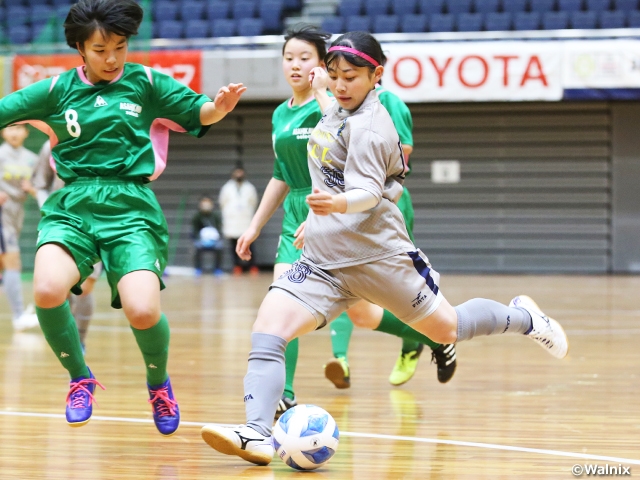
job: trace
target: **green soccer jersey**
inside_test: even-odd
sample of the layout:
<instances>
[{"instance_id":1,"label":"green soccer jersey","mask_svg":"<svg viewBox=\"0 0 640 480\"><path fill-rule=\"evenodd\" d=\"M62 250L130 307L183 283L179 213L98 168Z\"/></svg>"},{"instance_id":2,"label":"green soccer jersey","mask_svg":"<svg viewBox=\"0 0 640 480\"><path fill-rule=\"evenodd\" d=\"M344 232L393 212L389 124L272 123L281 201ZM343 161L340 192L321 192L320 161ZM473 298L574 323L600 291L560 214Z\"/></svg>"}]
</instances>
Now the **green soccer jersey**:
<instances>
[{"instance_id":1,"label":"green soccer jersey","mask_svg":"<svg viewBox=\"0 0 640 480\"><path fill-rule=\"evenodd\" d=\"M302 105L292 107L290 99L278 106L272 115L272 136L275 159L273 177L286 183L292 189L311 188L311 181L307 161L307 144L311 133L322 117L322 113L316 100L312 99Z\"/></svg>"},{"instance_id":2,"label":"green soccer jersey","mask_svg":"<svg viewBox=\"0 0 640 480\"><path fill-rule=\"evenodd\" d=\"M29 123L50 136L52 153L58 176L67 183L79 177L116 177L124 179L136 179L153 180L159 176L166 166L169 130L184 132L199 137L205 134L209 127L200 125L200 107L210 100L207 96L196 93L167 75L138 64L126 63L122 74L111 82L100 82L94 85L86 77L81 67L31 85L0 100L0 128L15 123Z\"/></svg>"},{"instance_id":3,"label":"green soccer jersey","mask_svg":"<svg viewBox=\"0 0 640 480\"><path fill-rule=\"evenodd\" d=\"M381 86L377 86L376 88L380 102L388 111L397 130L401 144L406 145L413 146L413 137L412 133L413 127L413 123L411 113L406 104L396 95L388 91Z\"/></svg>"},{"instance_id":4,"label":"green soccer jersey","mask_svg":"<svg viewBox=\"0 0 640 480\"><path fill-rule=\"evenodd\" d=\"M397 131L402 145L408 145L413 147L413 134L412 136L413 126L412 115L407 105L395 94L386 90L383 86L377 85L376 90L381 104L386 108L390 115ZM408 158L408 170L405 175L408 176L411 172L410 160Z\"/></svg>"}]
</instances>

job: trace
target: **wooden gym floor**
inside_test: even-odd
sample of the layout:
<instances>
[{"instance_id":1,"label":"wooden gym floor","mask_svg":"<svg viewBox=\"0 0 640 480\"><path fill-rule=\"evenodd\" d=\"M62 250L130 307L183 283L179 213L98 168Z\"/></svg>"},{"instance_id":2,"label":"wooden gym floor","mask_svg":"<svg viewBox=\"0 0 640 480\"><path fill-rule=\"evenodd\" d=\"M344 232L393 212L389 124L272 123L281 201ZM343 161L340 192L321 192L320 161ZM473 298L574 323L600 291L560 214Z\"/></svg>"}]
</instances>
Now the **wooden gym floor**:
<instances>
[{"instance_id":1,"label":"wooden gym floor","mask_svg":"<svg viewBox=\"0 0 640 480\"><path fill-rule=\"evenodd\" d=\"M108 289L104 278L97 284L97 310L87 341L87 362L107 390L98 392L93 421L78 430L68 427L63 417L68 378L39 332L13 334L5 296L0 297L0 479L236 479L493 479L500 478L555 479L572 478L573 465L629 466L632 476L640 474L640 352L640 310L639 305L640 277L572 276L443 276L442 290L453 305L472 297L488 297L507 303L515 294L526 293L535 298L544 310L564 324L572 344L569 359L557 361L528 339L519 336L483 337L458 345L458 370L450 384L441 385L425 351L415 378L403 387L393 388L386 381L400 348L400 339L373 332L354 329L350 353L352 388L338 391L324 378L322 365L331 355L328 328L302 338L296 387L299 402L321 405L334 416L342 433L339 451L328 465L312 474L295 472L275 458L270 467L258 467L213 451L199 437L202 423L240 423L244 420L243 387L251 325L271 278L266 272L258 277L169 277L163 294L163 307L173 328L169 368L184 422L175 436L162 438L152 424L141 357L123 314L108 307ZM31 298L31 286L25 283L25 299Z\"/></svg>"}]
</instances>

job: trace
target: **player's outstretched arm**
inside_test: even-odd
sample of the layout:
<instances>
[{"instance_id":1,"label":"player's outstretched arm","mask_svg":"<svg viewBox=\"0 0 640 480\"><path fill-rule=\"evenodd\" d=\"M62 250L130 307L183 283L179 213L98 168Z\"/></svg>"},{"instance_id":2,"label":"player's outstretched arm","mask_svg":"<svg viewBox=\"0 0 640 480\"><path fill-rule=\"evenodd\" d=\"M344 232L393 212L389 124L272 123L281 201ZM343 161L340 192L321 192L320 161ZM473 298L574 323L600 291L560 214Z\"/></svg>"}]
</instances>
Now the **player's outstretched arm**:
<instances>
[{"instance_id":1,"label":"player's outstretched arm","mask_svg":"<svg viewBox=\"0 0 640 480\"><path fill-rule=\"evenodd\" d=\"M266 188L258 208L252 219L251 223L249 227L238 240L236 246L236 252L241 259L246 261L250 260L251 256L250 246L258 237L263 227L273 215L289 192L289 188L285 182L272 177Z\"/></svg>"},{"instance_id":2,"label":"player's outstretched arm","mask_svg":"<svg viewBox=\"0 0 640 480\"><path fill-rule=\"evenodd\" d=\"M237 104L241 96L247 89L241 84L231 84L221 87L212 102L207 102L201 107L200 114L200 120L202 125L210 125L219 121L226 116L226 114L233 110Z\"/></svg>"}]
</instances>

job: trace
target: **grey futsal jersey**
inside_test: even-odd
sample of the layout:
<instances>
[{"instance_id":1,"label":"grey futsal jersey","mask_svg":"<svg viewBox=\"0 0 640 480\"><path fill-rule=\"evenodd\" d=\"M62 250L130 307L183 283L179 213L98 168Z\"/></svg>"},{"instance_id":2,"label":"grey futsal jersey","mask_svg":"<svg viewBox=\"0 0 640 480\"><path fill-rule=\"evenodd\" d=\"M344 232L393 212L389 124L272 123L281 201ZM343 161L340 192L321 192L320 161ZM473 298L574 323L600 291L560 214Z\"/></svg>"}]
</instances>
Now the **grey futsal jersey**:
<instances>
[{"instance_id":1,"label":"grey futsal jersey","mask_svg":"<svg viewBox=\"0 0 640 480\"><path fill-rule=\"evenodd\" d=\"M58 190L64 186L64 182L56 175L51 165L51 154L50 141L46 141L39 153L38 161L33 171L32 184L37 192L37 198L39 206L41 207L50 194Z\"/></svg>"},{"instance_id":2,"label":"grey futsal jersey","mask_svg":"<svg viewBox=\"0 0 640 480\"><path fill-rule=\"evenodd\" d=\"M370 262L401 253L416 250L408 235L402 214L395 204L403 192L402 182L404 178L405 164L398 135L388 111L380 104L376 91L371 91L361 106L354 112L344 110L335 102L315 128L308 143L308 161L313 187L335 194L343 193L352 189L364 189L380 200L377 206L365 212L322 216L309 213L305 229L304 255L321 268L327 269L344 267Z\"/></svg>"},{"instance_id":3,"label":"grey futsal jersey","mask_svg":"<svg viewBox=\"0 0 640 480\"><path fill-rule=\"evenodd\" d=\"M22 181L31 179L33 168L37 161L37 155L24 147L20 147L15 149L5 142L0 147L0 190L7 193L13 202L23 203L26 199L28 194L22 189Z\"/></svg>"},{"instance_id":4,"label":"grey futsal jersey","mask_svg":"<svg viewBox=\"0 0 640 480\"><path fill-rule=\"evenodd\" d=\"M19 235L24 215L23 204L26 199L28 194L22 189L22 182L25 180L30 180L34 166L37 160L37 155L24 147L20 147L15 149L5 142L0 147L0 190L8 194L9 198L2 206L2 221L4 229L11 228L15 229Z\"/></svg>"}]
</instances>

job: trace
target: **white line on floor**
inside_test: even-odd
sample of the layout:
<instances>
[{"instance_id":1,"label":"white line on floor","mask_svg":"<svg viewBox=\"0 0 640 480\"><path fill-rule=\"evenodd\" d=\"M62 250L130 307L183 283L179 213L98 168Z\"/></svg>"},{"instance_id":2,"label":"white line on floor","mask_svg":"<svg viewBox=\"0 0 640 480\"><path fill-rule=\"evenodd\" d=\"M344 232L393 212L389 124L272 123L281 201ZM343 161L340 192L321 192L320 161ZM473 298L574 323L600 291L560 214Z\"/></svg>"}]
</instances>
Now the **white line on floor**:
<instances>
[{"instance_id":1,"label":"white line on floor","mask_svg":"<svg viewBox=\"0 0 640 480\"><path fill-rule=\"evenodd\" d=\"M625 464L640 465L640 460L616 457L569 452L551 450L484 443L415 437L341 431L340 436L359 438L368 438L393 441L404 441L420 443L443 444L455 446L519 452L571 458L594 461L611 462ZM29 412L5 411L0 411L0 415L8 416L65 419L63 414L53 414ZM147 419L116 417L92 416L91 421L100 421L130 423L141 423L152 424L153 420ZM205 423L181 421L181 426L201 427ZM225 426L235 426L230 424L214 424Z\"/></svg>"}]
</instances>

